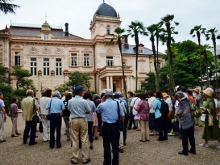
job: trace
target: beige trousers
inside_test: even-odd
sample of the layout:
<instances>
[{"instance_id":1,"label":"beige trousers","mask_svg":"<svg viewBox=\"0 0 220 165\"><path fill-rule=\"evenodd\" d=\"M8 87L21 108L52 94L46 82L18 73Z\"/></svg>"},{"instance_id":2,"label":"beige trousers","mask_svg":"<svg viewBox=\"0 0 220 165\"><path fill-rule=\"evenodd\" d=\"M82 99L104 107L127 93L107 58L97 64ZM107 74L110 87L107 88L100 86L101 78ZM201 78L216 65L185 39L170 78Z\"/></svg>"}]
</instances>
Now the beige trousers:
<instances>
[{"instance_id":1,"label":"beige trousers","mask_svg":"<svg viewBox=\"0 0 220 165\"><path fill-rule=\"evenodd\" d=\"M150 140L149 137L149 128L148 121L144 121L142 120L140 121L141 133L141 140L143 141Z\"/></svg>"},{"instance_id":2,"label":"beige trousers","mask_svg":"<svg viewBox=\"0 0 220 165\"><path fill-rule=\"evenodd\" d=\"M123 149L123 131L120 131L119 145L119 149Z\"/></svg>"},{"instance_id":3,"label":"beige trousers","mask_svg":"<svg viewBox=\"0 0 220 165\"><path fill-rule=\"evenodd\" d=\"M79 153L79 135L80 133L80 137L82 145L82 158L83 162L86 162L88 160L89 156L89 151L88 134L88 124L86 118L76 118L71 120L70 130L71 134L72 148L72 155L71 159L73 162L77 162L78 161Z\"/></svg>"},{"instance_id":4,"label":"beige trousers","mask_svg":"<svg viewBox=\"0 0 220 165\"><path fill-rule=\"evenodd\" d=\"M17 128L17 117L11 117L12 125L12 134L17 134L18 133Z\"/></svg>"}]
</instances>

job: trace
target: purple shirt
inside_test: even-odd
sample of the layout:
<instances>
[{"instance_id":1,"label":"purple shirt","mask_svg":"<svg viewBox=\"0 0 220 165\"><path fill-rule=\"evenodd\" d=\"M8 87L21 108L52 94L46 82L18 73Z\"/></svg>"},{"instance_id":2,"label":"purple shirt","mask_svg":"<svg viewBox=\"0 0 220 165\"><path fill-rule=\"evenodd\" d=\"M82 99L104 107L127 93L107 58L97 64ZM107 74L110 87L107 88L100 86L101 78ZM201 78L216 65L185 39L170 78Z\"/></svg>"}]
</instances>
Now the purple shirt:
<instances>
[{"instance_id":1,"label":"purple shirt","mask_svg":"<svg viewBox=\"0 0 220 165\"><path fill-rule=\"evenodd\" d=\"M149 110L150 110L148 102L146 100L142 100L138 103L137 107L134 107L138 113L139 115L140 113L140 120L144 120L145 121L149 120Z\"/></svg>"}]
</instances>

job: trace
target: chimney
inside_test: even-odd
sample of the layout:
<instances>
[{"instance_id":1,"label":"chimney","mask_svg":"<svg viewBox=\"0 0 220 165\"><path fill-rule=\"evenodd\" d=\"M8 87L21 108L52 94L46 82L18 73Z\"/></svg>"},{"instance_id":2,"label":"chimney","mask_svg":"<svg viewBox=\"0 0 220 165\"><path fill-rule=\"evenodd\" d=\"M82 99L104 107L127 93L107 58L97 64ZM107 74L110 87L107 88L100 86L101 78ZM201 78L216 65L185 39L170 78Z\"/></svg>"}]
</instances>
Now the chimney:
<instances>
[{"instance_id":1,"label":"chimney","mask_svg":"<svg viewBox=\"0 0 220 165\"><path fill-rule=\"evenodd\" d=\"M125 49L129 49L128 38L128 36L126 36L125 39L124 47Z\"/></svg>"},{"instance_id":2,"label":"chimney","mask_svg":"<svg viewBox=\"0 0 220 165\"><path fill-rule=\"evenodd\" d=\"M68 25L68 23L65 23L65 36L69 36Z\"/></svg>"}]
</instances>

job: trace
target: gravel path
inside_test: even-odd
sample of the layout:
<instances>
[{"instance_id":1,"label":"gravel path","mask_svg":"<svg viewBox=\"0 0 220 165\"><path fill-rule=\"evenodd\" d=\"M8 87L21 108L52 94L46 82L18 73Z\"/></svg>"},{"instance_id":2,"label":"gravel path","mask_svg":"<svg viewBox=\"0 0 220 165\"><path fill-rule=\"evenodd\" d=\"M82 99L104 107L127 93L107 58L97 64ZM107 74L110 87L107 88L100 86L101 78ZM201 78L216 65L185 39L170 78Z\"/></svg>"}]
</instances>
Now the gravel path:
<instances>
[{"instance_id":1,"label":"gravel path","mask_svg":"<svg viewBox=\"0 0 220 165\"><path fill-rule=\"evenodd\" d=\"M156 136L150 136L150 142L139 142L140 136L140 132L133 130L128 130L128 135L127 144L124 148L124 153L120 153L120 165L188 165L220 165L220 151L215 148L218 143L217 141L210 141L209 148L198 147L198 144L203 142L201 136L203 129L202 127L197 127L195 131L196 142L197 148L197 154L193 155L189 154L189 156L178 155L177 151L181 151L181 140L176 136L169 137L169 141L158 142ZM70 142L66 140L66 136L64 136L64 122L62 128L62 136L61 138L62 148L58 149L54 148L55 149L49 149L49 143L43 141L41 133L37 132L38 137L36 140L38 144L31 146L22 143L22 139L24 126L24 122L22 118L21 114L19 114L18 125L18 129L22 134L18 137L11 138L11 121L9 117L5 124L5 129L4 138L8 141L4 143L0 143L0 165L70 165L71 149ZM94 148L90 153L91 161L88 165L102 165L103 161L103 154L102 139L100 136L99 139L94 141ZM77 164L82 164L82 160L80 158Z\"/></svg>"}]
</instances>

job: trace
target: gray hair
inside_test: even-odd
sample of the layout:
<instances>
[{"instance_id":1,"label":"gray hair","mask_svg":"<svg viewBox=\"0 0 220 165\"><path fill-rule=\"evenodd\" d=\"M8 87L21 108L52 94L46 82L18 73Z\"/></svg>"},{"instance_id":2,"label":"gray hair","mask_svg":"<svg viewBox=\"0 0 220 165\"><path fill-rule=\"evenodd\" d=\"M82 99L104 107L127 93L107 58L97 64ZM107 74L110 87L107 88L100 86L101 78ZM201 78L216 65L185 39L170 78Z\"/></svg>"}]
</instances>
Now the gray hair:
<instances>
[{"instance_id":1,"label":"gray hair","mask_svg":"<svg viewBox=\"0 0 220 165\"><path fill-rule=\"evenodd\" d=\"M61 95L59 91L55 91L53 95L55 97L61 97Z\"/></svg>"},{"instance_id":2,"label":"gray hair","mask_svg":"<svg viewBox=\"0 0 220 165\"><path fill-rule=\"evenodd\" d=\"M0 92L0 96L4 95L2 94L4 93Z\"/></svg>"},{"instance_id":3,"label":"gray hair","mask_svg":"<svg viewBox=\"0 0 220 165\"><path fill-rule=\"evenodd\" d=\"M29 97L30 96L34 93L33 90L29 89L26 91L26 93Z\"/></svg>"},{"instance_id":4,"label":"gray hair","mask_svg":"<svg viewBox=\"0 0 220 165\"><path fill-rule=\"evenodd\" d=\"M175 97L181 99L185 97L183 93L181 92L177 92L175 95Z\"/></svg>"}]
</instances>

